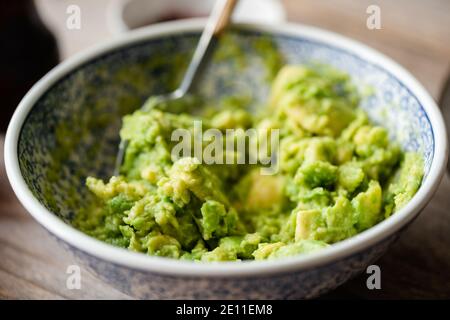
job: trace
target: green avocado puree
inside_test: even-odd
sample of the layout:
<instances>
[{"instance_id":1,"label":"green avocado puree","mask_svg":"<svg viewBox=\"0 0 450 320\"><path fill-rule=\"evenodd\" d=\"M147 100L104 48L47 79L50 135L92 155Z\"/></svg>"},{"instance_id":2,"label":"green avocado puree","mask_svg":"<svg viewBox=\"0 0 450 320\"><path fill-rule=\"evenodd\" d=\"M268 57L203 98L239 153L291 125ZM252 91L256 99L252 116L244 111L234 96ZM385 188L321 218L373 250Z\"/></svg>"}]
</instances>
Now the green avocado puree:
<instances>
[{"instance_id":1,"label":"green avocado puree","mask_svg":"<svg viewBox=\"0 0 450 320\"><path fill-rule=\"evenodd\" d=\"M125 117L120 137L130 141L121 174L105 181L92 177L87 177L86 186L97 198L93 208L79 214L74 223L83 232L111 244L150 255L189 260L224 261L274 259L308 253L353 236L386 219L410 200L420 186L423 174L423 159L416 153L404 152L388 138L388 132L383 127L372 124L363 110L358 107L360 96L347 75L327 67L309 67L298 65L287 65L280 70L273 81L269 100L266 107L258 114L249 114L244 100L235 99L224 107L194 116L187 113L172 113L155 109L146 112L139 110ZM280 130L279 172L274 175L262 175L258 165L212 164L199 163L196 158L185 157L173 162L171 158L172 143L170 134L177 128L192 129L194 120L202 120L205 127L222 130L240 128L264 128Z\"/></svg>"}]
</instances>

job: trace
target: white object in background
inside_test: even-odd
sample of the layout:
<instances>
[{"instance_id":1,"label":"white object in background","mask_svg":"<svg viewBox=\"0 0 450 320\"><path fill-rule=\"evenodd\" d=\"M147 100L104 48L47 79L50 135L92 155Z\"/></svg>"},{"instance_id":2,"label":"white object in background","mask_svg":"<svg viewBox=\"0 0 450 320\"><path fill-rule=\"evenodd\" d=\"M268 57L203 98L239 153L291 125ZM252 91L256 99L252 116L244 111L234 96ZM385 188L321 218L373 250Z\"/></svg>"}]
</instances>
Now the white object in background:
<instances>
[{"instance_id":1,"label":"white object in background","mask_svg":"<svg viewBox=\"0 0 450 320\"><path fill-rule=\"evenodd\" d=\"M208 16L214 4L215 0L112 0L107 11L107 21L109 29L112 34L119 34L140 27L172 18L186 18ZM239 0L233 16L233 20L239 22L268 23L279 23L285 21L285 12L281 3L277 0Z\"/></svg>"}]
</instances>

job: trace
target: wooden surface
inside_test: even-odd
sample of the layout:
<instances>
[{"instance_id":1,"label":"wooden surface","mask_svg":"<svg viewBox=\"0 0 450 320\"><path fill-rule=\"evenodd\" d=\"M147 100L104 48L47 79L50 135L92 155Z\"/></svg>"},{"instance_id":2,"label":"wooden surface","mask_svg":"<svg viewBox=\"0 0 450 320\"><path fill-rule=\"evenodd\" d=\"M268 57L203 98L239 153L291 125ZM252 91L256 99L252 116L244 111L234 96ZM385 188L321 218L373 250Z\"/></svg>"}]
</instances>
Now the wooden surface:
<instances>
[{"instance_id":1,"label":"wooden surface","mask_svg":"<svg viewBox=\"0 0 450 320\"><path fill-rule=\"evenodd\" d=\"M450 0L425 0L284 0L289 20L318 26L338 32L364 42L389 55L410 70L425 86L436 99L448 73L450 64ZM66 288L67 267L76 263L73 258L54 242L44 229L33 220L17 201L8 183L1 153L0 174L0 298L109 299L114 298L125 299L129 298L82 269L81 290L70 290ZM450 298L450 179L446 176L443 180L437 193L425 210L387 254L377 262L381 269L381 290L370 291L366 287L366 275L361 275L322 298ZM107 30L104 15L108 0L91 1L87 0L39 0L38 5L41 13L59 38L64 58L100 40L111 36ZM81 31L70 31L65 28L65 10L68 4L76 3L82 8L83 24ZM372 3L381 7L382 29L370 31L366 27L366 7ZM3 152L3 137L0 142Z\"/></svg>"}]
</instances>

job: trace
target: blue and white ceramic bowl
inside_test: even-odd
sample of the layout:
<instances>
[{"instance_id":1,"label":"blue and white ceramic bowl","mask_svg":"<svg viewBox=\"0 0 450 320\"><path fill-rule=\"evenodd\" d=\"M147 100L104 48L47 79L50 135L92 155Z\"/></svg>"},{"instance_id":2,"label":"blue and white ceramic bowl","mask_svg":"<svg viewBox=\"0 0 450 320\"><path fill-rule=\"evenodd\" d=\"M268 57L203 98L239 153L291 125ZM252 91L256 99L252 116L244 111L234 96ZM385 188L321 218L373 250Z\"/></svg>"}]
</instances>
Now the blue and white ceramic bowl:
<instances>
[{"instance_id":1,"label":"blue and white ceramic bowl","mask_svg":"<svg viewBox=\"0 0 450 320\"><path fill-rule=\"evenodd\" d=\"M419 191L407 205L388 219L354 237L311 254L272 261L206 264L148 256L112 246L85 235L71 226L71 220L90 198L84 186L85 176L92 175L106 178L111 174L116 151L121 116L139 107L146 97L174 89L195 46L204 21L188 20L157 25L131 33L86 51L63 62L37 83L23 99L13 117L6 136L5 155L7 174L17 196L32 216L79 258L85 262L85 266L122 291L139 298L310 298L331 290L363 270L382 255L419 213L434 193L443 174L447 157L447 147L445 127L439 110L424 88L406 71L390 59L363 45L339 35L306 26L288 24L275 26L238 25L232 33L232 41L242 48L245 68L237 70L236 64L225 59L216 61L206 72L198 87L201 94L212 97L232 93L251 93L257 101L266 98L268 86L264 78L262 63L252 44L262 37L273 39L290 63L323 63L330 64L350 74L357 85L374 87L376 94L367 96L362 103L372 120L388 128L391 135L407 150L416 150L425 157L425 176Z\"/></svg>"}]
</instances>

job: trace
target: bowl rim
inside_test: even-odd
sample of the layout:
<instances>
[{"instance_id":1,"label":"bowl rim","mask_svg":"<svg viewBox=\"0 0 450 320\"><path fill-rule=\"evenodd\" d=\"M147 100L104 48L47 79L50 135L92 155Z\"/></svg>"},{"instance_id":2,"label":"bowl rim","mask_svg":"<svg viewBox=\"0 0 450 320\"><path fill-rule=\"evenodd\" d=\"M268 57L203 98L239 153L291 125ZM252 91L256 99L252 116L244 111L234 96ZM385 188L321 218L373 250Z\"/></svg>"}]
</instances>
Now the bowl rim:
<instances>
[{"instance_id":1,"label":"bowl rim","mask_svg":"<svg viewBox=\"0 0 450 320\"><path fill-rule=\"evenodd\" d=\"M133 44L152 39L180 33L201 31L206 19L187 19L162 23L139 29L112 39L85 50L60 63L33 86L19 104L9 124L6 136L4 150L6 172L11 185L20 202L35 219L50 232L75 248L90 255L112 263L134 269L173 276L202 277L256 277L278 273L295 272L326 265L356 254L388 238L414 219L428 202L436 190L445 171L447 156L447 137L444 121L437 105L420 83L407 71L391 59L361 43L335 33L306 25L287 23L276 25L250 24L236 24L240 29L271 34L305 38L326 44L351 53L382 68L392 74L411 90L423 107L429 119L434 134L435 144L434 155L427 178L409 203L389 218L355 236L312 253L276 260L209 263L185 261L145 255L110 245L87 235L67 224L47 209L33 195L21 174L18 158L18 141L22 127L28 114L38 99L58 81L81 65L104 54Z\"/></svg>"}]
</instances>

